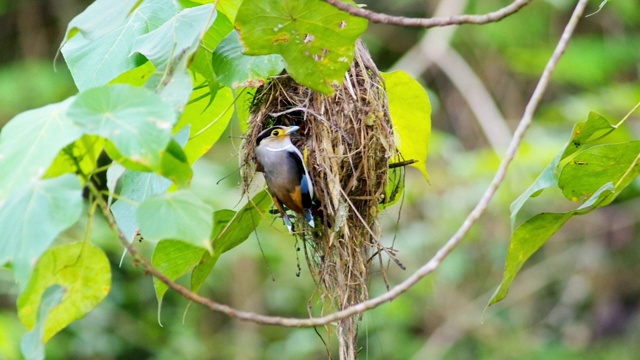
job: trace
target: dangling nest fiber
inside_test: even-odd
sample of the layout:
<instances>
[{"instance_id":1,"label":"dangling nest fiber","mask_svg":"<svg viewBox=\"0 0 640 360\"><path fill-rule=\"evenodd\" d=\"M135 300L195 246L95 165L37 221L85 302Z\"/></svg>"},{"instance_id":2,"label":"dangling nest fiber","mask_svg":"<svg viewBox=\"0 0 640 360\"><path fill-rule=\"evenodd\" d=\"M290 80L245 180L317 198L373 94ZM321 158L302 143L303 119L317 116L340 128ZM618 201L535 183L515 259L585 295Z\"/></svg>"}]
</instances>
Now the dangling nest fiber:
<instances>
[{"instance_id":1,"label":"dangling nest fiber","mask_svg":"<svg viewBox=\"0 0 640 360\"><path fill-rule=\"evenodd\" d=\"M359 40L352 65L341 85L335 87L335 95L329 96L318 93L298 84L286 74L275 77L257 90L253 99L248 133L243 145L244 165L243 179L246 190L255 174L255 141L259 133L273 125L300 126L300 131L291 140L305 154L323 219L316 219L316 229L309 228L300 216L295 223L295 228L303 234L306 246L308 266L319 288L320 299L331 303L339 310L368 299L368 281L372 260L384 253L394 256L380 243L381 229L378 220L380 205L388 201L386 191L389 175L389 160L397 154L383 81L365 46ZM341 357L356 354L357 319L345 319L337 326Z\"/></svg>"}]
</instances>

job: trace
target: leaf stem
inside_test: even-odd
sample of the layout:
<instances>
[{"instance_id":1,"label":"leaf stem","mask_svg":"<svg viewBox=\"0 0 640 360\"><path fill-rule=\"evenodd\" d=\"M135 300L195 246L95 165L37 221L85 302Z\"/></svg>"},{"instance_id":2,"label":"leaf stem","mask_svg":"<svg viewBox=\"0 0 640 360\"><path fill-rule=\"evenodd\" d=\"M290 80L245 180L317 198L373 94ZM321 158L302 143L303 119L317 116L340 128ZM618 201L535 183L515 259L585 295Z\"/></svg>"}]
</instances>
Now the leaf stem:
<instances>
[{"instance_id":1,"label":"leaf stem","mask_svg":"<svg viewBox=\"0 0 640 360\"><path fill-rule=\"evenodd\" d=\"M617 128L625 123L628 118L639 108L640 108L640 102L638 102L625 116L622 120L615 125L616 129Z\"/></svg>"}]
</instances>

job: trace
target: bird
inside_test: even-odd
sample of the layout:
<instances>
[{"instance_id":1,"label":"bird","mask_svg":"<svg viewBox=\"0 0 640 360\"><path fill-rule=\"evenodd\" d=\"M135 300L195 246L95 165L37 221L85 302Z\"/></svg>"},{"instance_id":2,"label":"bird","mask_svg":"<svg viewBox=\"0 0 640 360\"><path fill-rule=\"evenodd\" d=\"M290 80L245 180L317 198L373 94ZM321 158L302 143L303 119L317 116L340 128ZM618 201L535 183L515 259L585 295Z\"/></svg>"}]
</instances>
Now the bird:
<instances>
[{"instance_id":1,"label":"bird","mask_svg":"<svg viewBox=\"0 0 640 360\"><path fill-rule=\"evenodd\" d=\"M256 170L263 172L266 183L274 203L281 215L290 233L293 233L293 226L283 206L299 214L303 215L310 226L315 227L312 211L314 195L314 187L303 157L299 149L291 142L290 135L298 131L300 126L274 126L261 132L257 137L255 149L257 163Z\"/></svg>"}]
</instances>

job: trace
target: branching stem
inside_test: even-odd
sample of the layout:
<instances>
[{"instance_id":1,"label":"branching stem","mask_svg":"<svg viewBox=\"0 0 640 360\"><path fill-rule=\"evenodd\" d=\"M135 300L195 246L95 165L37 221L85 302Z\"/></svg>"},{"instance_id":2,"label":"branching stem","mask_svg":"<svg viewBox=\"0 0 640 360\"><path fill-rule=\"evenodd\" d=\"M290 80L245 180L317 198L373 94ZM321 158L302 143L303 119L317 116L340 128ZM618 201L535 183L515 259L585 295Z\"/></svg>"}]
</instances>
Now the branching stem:
<instances>
[{"instance_id":1,"label":"branching stem","mask_svg":"<svg viewBox=\"0 0 640 360\"><path fill-rule=\"evenodd\" d=\"M446 17L420 18L415 18L396 16L375 12L349 4L340 0L324 0L329 4L354 16L365 18L374 23L379 23L409 27L429 28L465 24L484 24L498 21L518 11L525 6L529 4L532 0L517 0L507 6L496 11L480 15L462 15Z\"/></svg>"},{"instance_id":2,"label":"branching stem","mask_svg":"<svg viewBox=\"0 0 640 360\"><path fill-rule=\"evenodd\" d=\"M107 204L99 194L98 190L91 182L87 183L95 197L110 226L117 234L122 244L142 267L150 274L187 299L207 307L212 310L221 312L231 317L266 325L276 325L288 327L310 327L329 324L348 317L363 313L384 303L392 300L412 288L415 284L438 268L442 262L464 238L472 227L487 209L497 190L504 180L507 170L518 150L525 134L532 122L533 116L550 81L551 76L567 46L575 28L589 0L579 0L565 29L535 88L499 168L489 186L475 207L469 214L456 232L437 252L431 259L405 280L388 291L378 296L336 312L320 317L305 319L270 316L235 309L197 294L170 279L158 270L144 257L139 253L133 243L129 243L126 237L119 228ZM456 23L485 23L471 20L459 21ZM525 5L530 1L515 1L511 6L518 4ZM335 0L325 0L333 4ZM496 14L489 18L496 18Z\"/></svg>"}]
</instances>

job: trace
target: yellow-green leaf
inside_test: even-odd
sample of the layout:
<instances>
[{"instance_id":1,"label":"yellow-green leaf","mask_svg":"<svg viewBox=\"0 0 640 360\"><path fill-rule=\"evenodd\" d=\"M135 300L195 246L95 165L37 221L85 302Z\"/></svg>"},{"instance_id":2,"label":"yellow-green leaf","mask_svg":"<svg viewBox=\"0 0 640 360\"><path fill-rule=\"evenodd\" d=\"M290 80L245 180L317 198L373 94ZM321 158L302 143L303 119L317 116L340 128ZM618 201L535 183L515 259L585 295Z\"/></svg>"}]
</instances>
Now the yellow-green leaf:
<instances>
[{"instance_id":1,"label":"yellow-green leaf","mask_svg":"<svg viewBox=\"0 0 640 360\"><path fill-rule=\"evenodd\" d=\"M44 291L52 285L57 284L63 287L65 291L65 295L60 304L51 310L45 322L43 340L44 344L57 333L74 321L80 319L97 306L109 294L111 283L111 273L108 259L102 250L88 242L82 242L63 245L50 249L39 260L27 287L18 300L18 315L28 329L33 329L36 324L38 310Z\"/></svg>"},{"instance_id":2,"label":"yellow-green leaf","mask_svg":"<svg viewBox=\"0 0 640 360\"><path fill-rule=\"evenodd\" d=\"M395 139L398 149L405 160L418 160L412 166L420 170L428 181L428 176L426 164L431 131L431 105L427 94L423 87L407 73L402 71L396 71L391 73L382 73L385 83L389 104L391 118L394 128Z\"/></svg>"}]
</instances>

